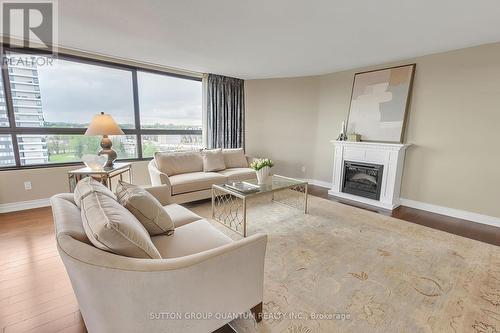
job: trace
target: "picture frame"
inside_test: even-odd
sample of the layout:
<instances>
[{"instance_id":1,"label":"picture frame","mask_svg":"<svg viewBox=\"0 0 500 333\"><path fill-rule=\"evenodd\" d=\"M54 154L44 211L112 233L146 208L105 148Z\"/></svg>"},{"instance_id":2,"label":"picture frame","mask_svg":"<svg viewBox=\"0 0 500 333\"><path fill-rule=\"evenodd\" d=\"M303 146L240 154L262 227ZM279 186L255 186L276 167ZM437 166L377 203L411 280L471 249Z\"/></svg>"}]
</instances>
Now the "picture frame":
<instances>
[{"instance_id":1,"label":"picture frame","mask_svg":"<svg viewBox=\"0 0 500 333\"><path fill-rule=\"evenodd\" d=\"M411 99L416 63L356 73L353 80L347 125L347 134L359 134L362 141L401 143L403 142Z\"/></svg>"}]
</instances>

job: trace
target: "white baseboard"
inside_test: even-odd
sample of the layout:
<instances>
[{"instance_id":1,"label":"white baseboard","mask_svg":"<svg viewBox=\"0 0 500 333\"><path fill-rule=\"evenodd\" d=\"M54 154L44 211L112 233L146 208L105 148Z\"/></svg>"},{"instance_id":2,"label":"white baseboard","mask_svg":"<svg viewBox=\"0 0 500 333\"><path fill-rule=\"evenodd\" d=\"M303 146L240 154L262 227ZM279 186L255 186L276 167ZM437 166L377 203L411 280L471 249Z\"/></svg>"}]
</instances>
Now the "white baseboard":
<instances>
[{"instance_id":1,"label":"white baseboard","mask_svg":"<svg viewBox=\"0 0 500 333\"><path fill-rule=\"evenodd\" d=\"M327 188L331 189L330 188L332 187L332 183L331 182L327 182L319 180L311 179L303 179L306 181L310 184Z\"/></svg>"},{"instance_id":2,"label":"white baseboard","mask_svg":"<svg viewBox=\"0 0 500 333\"><path fill-rule=\"evenodd\" d=\"M41 199L26 201L10 203L0 204L0 213L5 213L9 212L25 210L30 209L43 207L50 206L50 199L46 198L47 199Z\"/></svg>"},{"instance_id":3,"label":"white baseboard","mask_svg":"<svg viewBox=\"0 0 500 333\"><path fill-rule=\"evenodd\" d=\"M423 210L435 213L452 217L471 221L484 224L500 227L500 218L462 210L431 204L408 199L402 198L401 197L400 201L402 205L409 207Z\"/></svg>"},{"instance_id":4,"label":"white baseboard","mask_svg":"<svg viewBox=\"0 0 500 333\"><path fill-rule=\"evenodd\" d=\"M50 201L49 197L44 199L41 199L25 201L10 203L0 204L0 213L5 213L25 210L43 207L50 206ZM310 179L303 179L311 184L327 188L332 188L332 183L327 182L318 180Z\"/></svg>"},{"instance_id":5,"label":"white baseboard","mask_svg":"<svg viewBox=\"0 0 500 333\"><path fill-rule=\"evenodd\" d=\"M479 223L500 227L500 218L467 211L431 204L404 198L400 198L401 205L426 211ZM50 205L50 198L42 199L10 203L0 204L0 213L5 213L36 208L45 207ZM332 183L311 179L304 179L310 184L328 188L332 188Z\"/></svg>"},{"instance_id":6,"label":"white baseboard","mask_svg":"<svg viewBox=\"0 0 500 333\"><path fill-rule=\"evenodd\" d=\"M400 198L401 205L434 213L479 223L500 227L500 218L467 211L431 204L404 198ZM331 188L333 184L323 181L311 179L306 179L310 184L320 186L327 188Z\"/></svg>"}]
</instances>

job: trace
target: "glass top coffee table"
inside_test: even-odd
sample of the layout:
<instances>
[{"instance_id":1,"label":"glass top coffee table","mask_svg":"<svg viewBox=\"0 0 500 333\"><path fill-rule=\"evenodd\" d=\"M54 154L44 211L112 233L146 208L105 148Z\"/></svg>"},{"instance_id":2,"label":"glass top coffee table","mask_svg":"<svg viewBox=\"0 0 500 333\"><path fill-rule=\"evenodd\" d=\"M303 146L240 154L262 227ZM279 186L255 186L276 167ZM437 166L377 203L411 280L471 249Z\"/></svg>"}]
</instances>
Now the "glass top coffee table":
<instances>
[{"instance_id":1,"label":"glass top coffee table","mask_svg":"<svg viewBox=\"0 0 500 333\"><path fill-rule=\"evenodd\" d=\"M273 202L299 209L307 214L308 183L302 180L276 175L272 175L254 192L248 193L244 193L228 187L224 184L220 185L212 185L212 218L234 231L246 237L247 235L247 199L267 194L271 194ZM244 182L257 185L257 179L245 180Z\"/></svg>"}]
</instances>

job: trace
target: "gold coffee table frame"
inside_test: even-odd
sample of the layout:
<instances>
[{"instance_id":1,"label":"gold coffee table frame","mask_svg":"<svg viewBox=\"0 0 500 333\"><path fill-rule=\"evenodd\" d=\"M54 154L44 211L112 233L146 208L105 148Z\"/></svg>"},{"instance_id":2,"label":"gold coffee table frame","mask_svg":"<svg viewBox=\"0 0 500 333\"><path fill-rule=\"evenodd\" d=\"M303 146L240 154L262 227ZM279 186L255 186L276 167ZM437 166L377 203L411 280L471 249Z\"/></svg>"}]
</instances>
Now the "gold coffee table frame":
<instances>
[{"instance_id":1,"label":"gold coffee table frame","mask_svg":"<svg viewBox=\"0 0 500 333\"><path fill-rule=\"evenodd\" d=\"M271 175L267 180L265 184L260 185L259 191L248 193L243 193L227 187L224 185L212 185L212 218L234 231L245 237L247 236L247 199L271 193L273 202L290 207L297 208L307 214L308 183L304 181L288 177L277 175ZM257 179L245 181L257 185Z\"/></svg>"}]
</instances>

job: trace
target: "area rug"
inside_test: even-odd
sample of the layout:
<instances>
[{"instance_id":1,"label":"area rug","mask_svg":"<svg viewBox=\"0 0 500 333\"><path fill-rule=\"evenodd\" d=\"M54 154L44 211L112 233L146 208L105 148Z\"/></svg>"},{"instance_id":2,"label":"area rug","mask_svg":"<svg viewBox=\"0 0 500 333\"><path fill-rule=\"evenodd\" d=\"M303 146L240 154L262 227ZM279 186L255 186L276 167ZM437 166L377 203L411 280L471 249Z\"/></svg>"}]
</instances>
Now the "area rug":
<instances>
[{"instance_id":1,"label":"area rug","mask_svg":"<svg viewBox=\"0 0 500 333\"><path fill-rule=\"evenodd\" d=\"M472 240L346 205L311 196L309 202L309 213L305 215L297 210L271 203L270 198L263 197L249 202L248 215L248 234L265 233L269 235L265 264L264 299L264 320L257 324L249 315L235 320L230 324L239 332L276 332L299 333L332 332L469 332L500 333L500 247ZM210 219L210 202L189 205L190 209ZM241 237L216 222L211 222L234 239Z\"/></svg>"}]
</instances>

